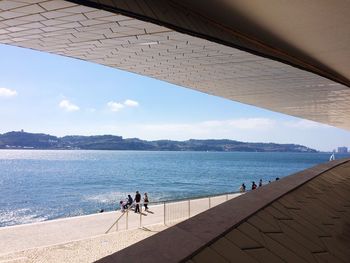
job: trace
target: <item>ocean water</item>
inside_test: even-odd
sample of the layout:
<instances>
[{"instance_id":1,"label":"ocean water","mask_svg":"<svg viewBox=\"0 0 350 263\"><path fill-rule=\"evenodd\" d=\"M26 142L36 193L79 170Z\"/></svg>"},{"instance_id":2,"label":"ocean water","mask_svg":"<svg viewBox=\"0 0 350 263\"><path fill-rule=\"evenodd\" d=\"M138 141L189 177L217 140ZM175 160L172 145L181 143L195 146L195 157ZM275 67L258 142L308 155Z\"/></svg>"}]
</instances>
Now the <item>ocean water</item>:
<instances>
[{"instance_id":1,"label":"ocean water","mask_svg":"<svg viewBox=\"0 0 350 263\"><path fill-rule=\"evenodd\" d=\"M236 191L244 181L249 189L252 180L258 182L261 178L265 183L278 177L280 178L323 162L328 161L330 154L326 153L250 153L236 152L232 153L222 152L158 152L136 151L89 151L77 150L73 151L55 150L0 150L0 226L7 226L41 221L72 216L95 213L101 209L106 211L116 209L119 201L129 194L133 196L136 190L149 193L150 202L194 197ZM336 159L346 157L346 155L337 155Z\"/></svg>"}]
</instances>

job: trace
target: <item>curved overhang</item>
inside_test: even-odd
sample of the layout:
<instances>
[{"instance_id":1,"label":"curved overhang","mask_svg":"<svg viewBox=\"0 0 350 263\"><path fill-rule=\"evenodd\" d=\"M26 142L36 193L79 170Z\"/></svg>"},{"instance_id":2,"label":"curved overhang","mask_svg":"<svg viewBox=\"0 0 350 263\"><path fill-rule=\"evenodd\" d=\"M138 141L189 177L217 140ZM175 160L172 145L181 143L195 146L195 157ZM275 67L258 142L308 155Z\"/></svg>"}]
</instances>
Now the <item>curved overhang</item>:
<instances>
[{"instance_id":1,"label":"curved overhang","mask_svg":"<svg viewBox=\"0 0 350 263\"><path fill-rule=\"evenodd\" d=\"M349 87L350 72L348 63L349 53L349 37L347 30L350 23L350 19L347 15L349 4L344 1L333 3L323 1L316 4L291 2L282 4L278 1L273 1L268 5L258 1L185 1L177 2L168 0L164 1L109 0L103 1L17 0L13 1L3 0L0 4L0 43L33 49L80 59L148 76L192 89L248 104L350 130L350 91Z\"/></svg>"},{"instance_id":2,"label":"curved overhang","mask_svg":"<svg viewBox=\"0 0 350 263\"><path fill-rule=\"evenodd\" d=\"M335 3L323 1L316 4L309 2L284 2L273 0L267 3L257 0L250 1L238 0L217 0L213 1L187 0L179 1L167 0L163 1L151 0L142 1L132 0L123 1L119 0L110 1L88 0L68 0L76 3L126 15L138 19L155 23L190 35L195 36L219 43L295 66L323 76L348 86L350 82L349 66L346 59L350 54L348 28L350 21L348 17L349 3L342 1Z\"/></svg>"}]
</instances>

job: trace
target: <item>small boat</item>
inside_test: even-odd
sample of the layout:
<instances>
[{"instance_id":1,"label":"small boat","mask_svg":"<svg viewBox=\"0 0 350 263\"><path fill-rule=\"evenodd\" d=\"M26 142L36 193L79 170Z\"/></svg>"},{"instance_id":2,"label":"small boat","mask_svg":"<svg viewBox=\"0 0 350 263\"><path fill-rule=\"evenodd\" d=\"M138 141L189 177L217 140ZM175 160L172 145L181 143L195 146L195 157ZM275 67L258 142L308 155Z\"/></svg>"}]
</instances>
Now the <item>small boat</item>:
<instances>
[{"instance_id":1,"label":"small boat","mask_svg":"<svg viewBox=\"0 0 350 263\"><path fill-rule=\"evenodd\" d=\"M335 160L335 156L334 152L333 152L329 159L329 161L331 161Z\"/></svg>"}]
</instances>

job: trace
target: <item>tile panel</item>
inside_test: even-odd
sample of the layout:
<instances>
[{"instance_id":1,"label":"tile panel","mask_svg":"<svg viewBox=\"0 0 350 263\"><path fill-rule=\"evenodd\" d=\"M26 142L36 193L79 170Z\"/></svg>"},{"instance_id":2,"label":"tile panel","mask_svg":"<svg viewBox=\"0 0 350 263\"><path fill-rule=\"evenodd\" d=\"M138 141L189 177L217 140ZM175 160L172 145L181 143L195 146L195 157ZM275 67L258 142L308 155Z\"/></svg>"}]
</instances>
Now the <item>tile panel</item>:
<instances>
[{"instance_id":1,"label":"tile panel","mask_svg":"<svg viewBox=\"0 0 350 263\"><path fill-rule=\"evenodd\" d=\"M349 195L340 198L337 192L339 188L346 192L350 192L350 173L348 173L350 163L348 162L331 171L324 173L293 191L275 201L226 234L224 238L220 239L207 247L232 247L228 244L223 244L223 240L232 243L239 248L239 252L232 248L226 256L233 263L236 254L240 257L242 252L252 256L259 262L349 262L350 254L350 237L348 233L350 222L349 212L343 204L349 201ZM265 256L259 257L259 252Z\"/></svg>"},{"instance_id":2,"label":"tile panel","mask_svg":"<svg viewBox=\"0 0 350 263\"><path fill-rule=\"evenodd\" d=\"M20 0L9 1L5 0L0 2L0 43L34 49L84 60L141 74L210 94L288 114L343 128L350 129L350 103L350 92L349 88L324 78L281 63L260 57L226 46L188 35L157 25L114 13L59 0ZM187 16L183 22L204 31L203 27ZM143 6L144 12L154 12L149 8ZM180 23L179 17L173 18Z\"/></svg>"}]
</instances>

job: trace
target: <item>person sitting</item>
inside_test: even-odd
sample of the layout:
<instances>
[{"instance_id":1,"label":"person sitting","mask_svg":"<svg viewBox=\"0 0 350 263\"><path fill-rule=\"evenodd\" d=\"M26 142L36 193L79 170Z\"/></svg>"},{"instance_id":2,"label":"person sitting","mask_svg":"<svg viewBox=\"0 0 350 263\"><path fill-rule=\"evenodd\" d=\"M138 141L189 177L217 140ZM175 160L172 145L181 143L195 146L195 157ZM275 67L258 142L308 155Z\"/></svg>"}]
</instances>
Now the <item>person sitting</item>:
<instances>
[{"instance_id":1,"label":"person sitting","mask_svg":"<svg viewBox=\"0 0 350 263\"><path fill-rule=\"evenodd\" d=\"M240 188L240 192L242 193L246 191L246 187L244 183L243 183Z\"/></svg>"},{"instance_id":2,"label":"person sitting","mask_svg":"<svg viewBox=\"0 0 350 263\"><path fill-rule=\"evenodd\" d=\"M120 204L120 208L121 212L125 212L125 211L128 207L126 202L122 200L121 200L119 204Z\"/></svg>"},{"instance_id":3,"label":"person sitting","mask_svg":"<svg viewBox=\"0 0 350 263\"><path fill-rule=\"evenodd\" d=\"M254 190L258 187L257 186L253 180L252 184L252 188L250 189Z\"/></svg>"}]
</instances>

